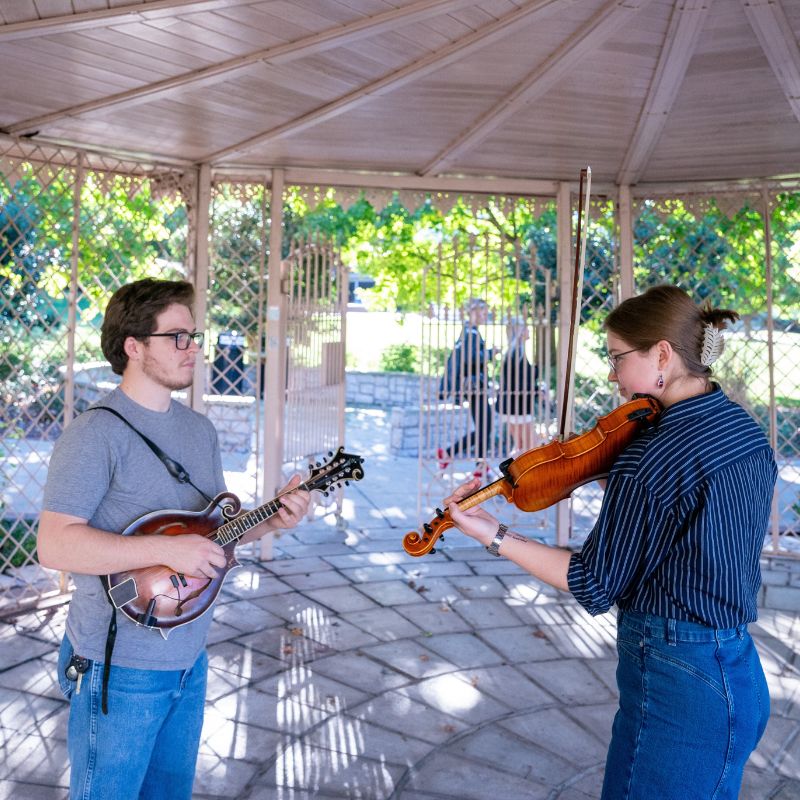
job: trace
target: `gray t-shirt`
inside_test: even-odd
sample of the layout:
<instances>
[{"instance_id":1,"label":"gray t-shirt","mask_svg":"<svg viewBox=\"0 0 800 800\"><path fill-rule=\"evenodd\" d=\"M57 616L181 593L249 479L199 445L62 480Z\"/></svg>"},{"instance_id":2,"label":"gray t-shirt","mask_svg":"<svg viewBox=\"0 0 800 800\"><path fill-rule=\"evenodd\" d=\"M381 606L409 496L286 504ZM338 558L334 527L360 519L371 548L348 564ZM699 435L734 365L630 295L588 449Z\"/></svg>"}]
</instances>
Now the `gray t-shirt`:
<instances>
[{"instance_id":1,"label":"gray t-shirt","mask_svg":"<svg viewBox=\"0 0 800 800\"><path fill-rule=\"evenodd\" d=\"M53 449L44 496L43 509L88 519L89 526L117 534L145 513L170 509L200 511L208 504L192 486L178 482L137 434L109 411L98 410L82 413L66 429ZM188 471L193 483L211 497L225 490L224 480L216 431L209 419L174 400L166 412L154 412L135 403L119 387L97 404L112 407ZM111 664L130 668L170 670L189 668L203 649L211 619L210 610L191 623L172 629L167 640L157 631L138 626L121 613L117 614L118 630ZM66 623L67 633L78 654L99 661L105 660L105 645L111 607L98 576L74 574L75 588Z\"/></svg>"}]
</instances>

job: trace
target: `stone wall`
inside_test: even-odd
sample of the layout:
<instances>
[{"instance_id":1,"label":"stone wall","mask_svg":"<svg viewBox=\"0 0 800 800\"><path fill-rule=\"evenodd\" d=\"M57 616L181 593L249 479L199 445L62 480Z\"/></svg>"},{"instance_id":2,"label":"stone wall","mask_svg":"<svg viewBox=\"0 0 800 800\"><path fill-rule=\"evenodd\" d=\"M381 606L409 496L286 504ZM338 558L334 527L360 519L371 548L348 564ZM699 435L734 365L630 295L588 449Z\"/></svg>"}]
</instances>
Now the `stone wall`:
<instances>
[{"instance_id":1,"label":"stone wall","mask_svg":"<svg viewBox=\"0 0 800 800\"><path fill-rule=\"evenodd\" d=\"M424 429L425 440L422 444L423 457L435 459L437 446L446 441L455 441L468 432L473 427L468 406L454 406L450 404L441 403L434 406L396 407L391 409L390 426L390 453L395 456L418 457L420 449L420 423L421 415L428 415Z\"/></svg>"},{"instance_id":2,"label":"stone wall","mask_svg":"<svg viewBox=\"0 0 800 800\"><path fill-rule=\"evenodd\" d=\"M472 428L472 423L467 406L456 407L448 403L426 404L420 408L420 381L427 381L424 392L425 398L434 398L438 392L439 378L435 376L423 377L412 373L362 372L348 371L346 375L346 399L348 405L385 408L390 412L390 453L395 456L418 457L420 449L420 416L425 413L430 416L425 425L426 442L422 443L423 456L435 458L437 446L443 441L456 440Z\"/></svg>"},{"instance_id":3,"label":"stone wall","mask_svg":"<svg viewBox=\"0 0 800 800\"><path fill-rule=\"evenodd\" d=\"M346 401L348 405L378 407L419 406L421 375L409 373L366 372L346 371ZM432 384L426 394L435 392L438 388L438 378L430 377L424 379Z\"/></svg>"}]
</instances>

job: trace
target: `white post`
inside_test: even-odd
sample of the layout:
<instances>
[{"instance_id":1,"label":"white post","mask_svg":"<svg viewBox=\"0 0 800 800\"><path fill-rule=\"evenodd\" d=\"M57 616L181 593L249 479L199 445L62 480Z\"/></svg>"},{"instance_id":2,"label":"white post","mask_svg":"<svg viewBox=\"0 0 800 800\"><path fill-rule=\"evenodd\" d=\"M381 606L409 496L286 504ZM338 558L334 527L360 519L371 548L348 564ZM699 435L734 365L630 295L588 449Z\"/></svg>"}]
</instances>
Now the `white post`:
<instances>
[{"instance_id":1,"label":"white post","mask_svg":"<svg viewBox=\"0 0 800 800\"><path fill-rule=\"evenodd\" d=\"M566 394L564 384L570 337L570 310L572 299L572 217L570 183L562 182L558 184L557 197L557 277L559 284L559 307L556 396L561 404ZM571 537L571 500L567 499L558 503L556 507L556 545L565 547ZM572 430L572 410L569 408L567 431Z\"/></svg>"},{"instance_id":2,"label":"white post","mask_svg":"<svg viewBox=\"0 0 800 800\"><path fill-rule=\"evenodd\" d=\"M264 397L263 420L263 483L262 496L265 501L275 496L283 482L283 438L285 407L286 365L287 348L286 339L286 297L283 290L282 255L282 201L284 185L284 173L282 169L273 169L271 184L269 254L268 267L266 337L266 355L263 393ZM260 557L263 561L272 558L272 533L261 538Z\"/></svg>"},{"instance_id":3,"label":"white post","mask_svg":"<svg viewBox=\"0 0 800 800\"><path fill-rule=\"evenodd\" d=\"M626 184L619 186L619 196L617 208L619 228L620 302L633 296L634 291L633 268L633 235L632 220L633 210L630 186Z\"/></svg>"},{"instance_id":4,"label":"white post","mask_svg":"<svg viewBox=\"0 0 800 800\"><path fill-rule=\"evenodd\" d=\"M770 410L769 431L769 438L773 451L777 453L777 408L775 386L774 315L773 269L772 257L771 214L769 192L766 186L762 186L762 192L764 224L765 271L767 298L767 340L769 387L769 406ZM778 495L777 485L773 492L770 523L771 531L772 548L775 553L779 552L780 546Z\"/></svg>"},{"instance_id":5,"label":"white post","mask_svg":"<svg viewBox=\"0 0 800 800\"><path fill-rule=\"evenodd\" d=\"M210 165L206 163L200 165L197 176L197 183L195 195L194 228L192 239L194 260L190 265L192 272L191 277L195 290L195 319L198 328L206 329L208 300L209 255L210 245L209 233L210 223L211 182ZM200 413L205 413L204 395L206 388L206 358L196 361L191 392L191 407Z\"/></svg>"},{"instance_id":6,"label":"white post","mask_svg":"<svg viewBox=\"0 0 800 800\"><path fill-rule=\"evenodd\" d=\"M64 418L63 423L65 427L73 420L75 409L75 386L74 382L75 372L77 316L77 301L79 264L81 203L82 188L84 179L84 153L79 150L73 190L72 249L70 261L70 279L68 301L67 350L64 392Z\"/></svg>"}]
</instances>

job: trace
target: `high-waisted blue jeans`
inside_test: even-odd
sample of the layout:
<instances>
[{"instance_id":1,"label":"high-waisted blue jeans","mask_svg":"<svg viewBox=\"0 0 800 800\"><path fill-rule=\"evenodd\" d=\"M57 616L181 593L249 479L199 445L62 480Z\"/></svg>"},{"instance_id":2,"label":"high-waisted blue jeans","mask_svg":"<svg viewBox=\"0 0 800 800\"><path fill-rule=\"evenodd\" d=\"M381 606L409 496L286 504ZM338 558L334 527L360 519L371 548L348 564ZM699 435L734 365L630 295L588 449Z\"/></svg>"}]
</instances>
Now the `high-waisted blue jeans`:
<instances>
[{"instance_id":1,"label":"high-waisted blue jeans","mask_svg":"<svg viewBox=\"0 0 800 800\"><path fill-rule=\"evenodd\" d=\"M746 625L724 630L635 612L620 612L618 622L618 644L619 664L616 672L621 704L614 720L612 738L607 758L602 800L737 800L744 766L765 730L769 715L769 695L761 663Z\"/></svg>"},{"instance_id":2,"label":"high-waisted blue jeans","mask_svg":"<svg viewBox=\"0 0 800 800\"><path fill-rule=\"evenodd\" d=\"M203 718L208 656L203 651L191 669L163 671L135 669L111 666L108 696L108 716L101 712L103 663L93 662L81 681L80 692L76 692L76 683L66 679L65 670L74 651L69 640L65 635L59 655L58 676L63 693L70 701L68 732L68 749L71 765L70 800L190 800Z\"/></svg>"}]
</instances>

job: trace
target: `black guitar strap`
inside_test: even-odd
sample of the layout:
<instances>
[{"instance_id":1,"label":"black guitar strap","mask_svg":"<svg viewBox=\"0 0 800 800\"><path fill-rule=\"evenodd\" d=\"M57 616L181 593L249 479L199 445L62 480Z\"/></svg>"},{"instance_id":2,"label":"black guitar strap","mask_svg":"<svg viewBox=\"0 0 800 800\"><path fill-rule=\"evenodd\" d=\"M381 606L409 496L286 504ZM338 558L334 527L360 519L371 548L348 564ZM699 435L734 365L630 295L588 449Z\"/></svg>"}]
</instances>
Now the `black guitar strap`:
<instances>
[{"instance_id":1,"label":"black guitar strap","mask_svg":"<svg viewBox=\"0 0 800 800\"><path fill-rule=\"evenodd\" d=\"M111 413L117 417L139 436L162 462L169 473L174 478L180 483L188 484L194 488L207 502L211 503L212 499L207 495L192 482L188 473L182 465L170 457L150 439L146 436L134 426L123 416L113 408L106 406L94 406L86 410L105 410Z\"/></svg>"},{"instance_id":2,"label":"black guitar strap","mask_svg":"<svg viewBox=\"0 0 800 800\"><path fill-rule=\"evenodd\" d=\"M107 406L93 406L86 410L105 410L117 417L139 436L162 462L169 473L173 477L180 483L190 485L209 503L214 501L191 481L189 474L182 465L170 457L150 439L141 432L116 410ZM117 630L116 612L117 607L110 594L111 588L106 576L99 576L105 590L105 594L112 609L106 641L104 666L102 684L102 699L101 706L103 714L108 715L108 686L113 652Z\"/></svg>"}]
</instances>

